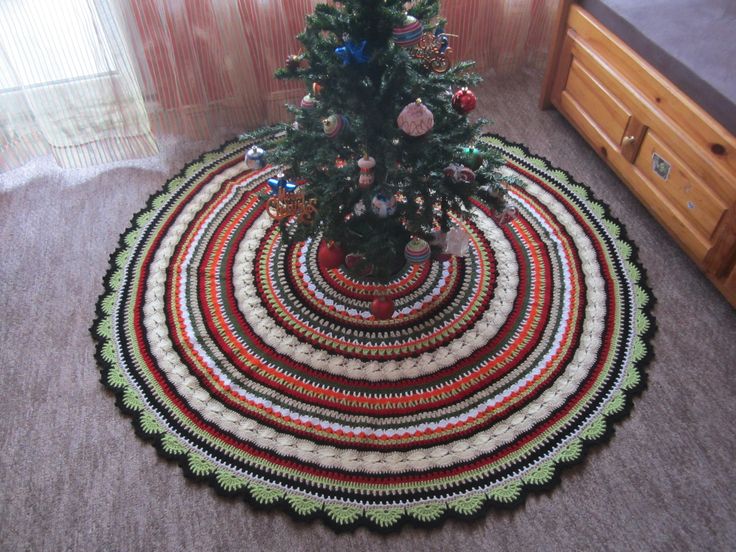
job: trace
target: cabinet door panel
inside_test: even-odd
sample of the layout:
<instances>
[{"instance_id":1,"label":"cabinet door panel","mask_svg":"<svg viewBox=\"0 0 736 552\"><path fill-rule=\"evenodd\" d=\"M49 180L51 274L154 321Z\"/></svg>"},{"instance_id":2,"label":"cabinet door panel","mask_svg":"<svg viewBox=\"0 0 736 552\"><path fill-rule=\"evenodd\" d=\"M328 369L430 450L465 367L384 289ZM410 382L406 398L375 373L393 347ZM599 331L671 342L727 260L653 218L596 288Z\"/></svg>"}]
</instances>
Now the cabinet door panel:
<instances>
[{"instance_id":1,"label":"cabinet door panel","mask_svg":"<svg viewBox=\"0 0 736 552\"><path fill-rule=\"evenodd\" d=\"M565 88L565 91L573 97L581 108L589 114L603 133L615 144L620 143L631 116L623 104L596 79L594 75L575 58L573 58Z\"/></svg>"},{"instance_id":2,"label":"cabinet door panel","mask_svg":"<svg viewBox=\"0 0 736 552\"><path fill-rule=\"evenodd\" d=\"M691 231L697 232L707 239L711 238L716 228L727 209L727 205L709 189L707 184L691 171L688 167L664 142L655 132L649 129L646 134L635 162L636 166L649 182L660 191L674 207L678 209L691 226Z\"/></svg>"}]
</instances>

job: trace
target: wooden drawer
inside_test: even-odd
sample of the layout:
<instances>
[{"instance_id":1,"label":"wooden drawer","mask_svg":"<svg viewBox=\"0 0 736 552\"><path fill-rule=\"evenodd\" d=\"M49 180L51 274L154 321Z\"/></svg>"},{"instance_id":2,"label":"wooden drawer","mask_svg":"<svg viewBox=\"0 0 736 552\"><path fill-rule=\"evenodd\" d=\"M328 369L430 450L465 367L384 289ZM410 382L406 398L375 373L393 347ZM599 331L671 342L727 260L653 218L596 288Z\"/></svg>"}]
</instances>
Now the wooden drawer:
<instances>
[{"instance_id":1,"label":"wooden drawer","mask_svg":"<svg viewBox=\"0 0 736 552\"><path fill-rule=\"evenodd\" d=\"M567 14L557 52L553 77L549 79L551 101L609 164L651 212L710 277L725 282L732 267L736 247L736 139L580 7L573 5Z\"/></svg>"}]
</instances>

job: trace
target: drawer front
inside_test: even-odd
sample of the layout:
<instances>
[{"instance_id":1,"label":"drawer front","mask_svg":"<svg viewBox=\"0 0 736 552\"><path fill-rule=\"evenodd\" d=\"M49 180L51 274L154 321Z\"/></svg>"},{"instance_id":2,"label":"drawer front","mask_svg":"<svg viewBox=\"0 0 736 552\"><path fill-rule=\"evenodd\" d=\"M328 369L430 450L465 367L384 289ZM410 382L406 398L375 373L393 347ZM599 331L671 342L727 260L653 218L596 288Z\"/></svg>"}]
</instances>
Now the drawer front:
<instances>
[{"instance_id":1,"label":"drawer front","mask_svg":"<svg viewBox=\"0 0 736 552\"><path fill-rule=\"evenodd\" d=\"M695 174L677 154L672 151L652 129L648 129L641 144L635 164L644 179L652 187L662 194L663 200L671 204L688 224L689 231L699 234L705 241L710 241L728 206L708 188L708 184Z\"/></svg>"},{"instance_id":2,"label":"drawer front","mask_svg":"<svg viewBox=\"0 0 736 552\"><path fill-rule=\"evenodd\" d=\"M591 119L609 139L611 143L616 144L620 143L630 120L631 114L620 100L619 100L608 90L602 84L578 59L573 57L564 91L577 103L580 109L591 115Z\"/></svg>"}]
</instances>

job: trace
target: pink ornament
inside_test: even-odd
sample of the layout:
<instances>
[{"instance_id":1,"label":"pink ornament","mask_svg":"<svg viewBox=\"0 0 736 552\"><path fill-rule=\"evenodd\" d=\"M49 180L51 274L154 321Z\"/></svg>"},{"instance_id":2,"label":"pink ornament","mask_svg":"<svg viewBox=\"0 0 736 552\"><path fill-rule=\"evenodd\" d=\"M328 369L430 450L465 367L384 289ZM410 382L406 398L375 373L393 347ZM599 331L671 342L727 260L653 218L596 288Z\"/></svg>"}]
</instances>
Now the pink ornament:
<instances>
[{"instance_id":1,"label":"pink ornament","mask_svg":"<svg viewBox=\"0 0 736 552\"><path fill-rule=\"evenodd\" d=\"M316 105L316 101L314 97L313 98L310 94L306 94L302 99L300 104L301 108L309 110L313 109Z\"/></svg>"},{"instance_id":2,"label":"pink ornament","mask_svg":"<svg viewBox=\"0 0 736 552\"><path fill-rule=\"evenodd\" d=\"M471 183L475 181L475 174L473 170L463 165L455 164L454 163L447 166L444 170L445 176L452 179L454 183L460 182Z\"/></svg>"},{"instance_id":3,"label":"pink ornament","mask_svg":"<svg viewBox=\"0 0 736 552\"><path fill-rule=\"evenodd\" d=\"M373 183L375 178L373 173L376 163L375 158L366 155L357 162L360 169L359 183L359 187L364 190L369 188Z\"/></svg>"},{"instance_id":4,"label":"pink ornament","mask_svg":"<svg viewBox=\"0 0 736 552\"><path fill-rule=\"evenodd\" d=\"M434 127L434 118L432 113L418 98L415 102L407 105L401 112L398 117L397 122L402 131L411 136L416 137L421 136L429 132Z\"/></svg>"}]
</instances>

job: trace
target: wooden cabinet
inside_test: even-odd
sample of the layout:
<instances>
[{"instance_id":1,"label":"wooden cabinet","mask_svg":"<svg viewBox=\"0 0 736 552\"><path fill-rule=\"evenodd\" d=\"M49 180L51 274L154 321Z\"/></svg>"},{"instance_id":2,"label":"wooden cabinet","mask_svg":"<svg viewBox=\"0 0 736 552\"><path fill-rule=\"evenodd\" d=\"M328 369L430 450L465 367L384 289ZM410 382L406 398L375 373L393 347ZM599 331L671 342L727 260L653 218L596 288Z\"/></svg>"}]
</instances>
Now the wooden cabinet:
<instances>
[{"instance_id":1,"label":"wooden cabinet","mask_svg":"<svg viewBox=\"0 0 736 552\"><path fill-rule=\"evenodd\" d=\"M732 303L736 302L736 139L692 101L582 8L564 0L559 17L560 33L552 49L541 103L544 108L550 101L585 138Z\"/></svg>"}]
</instances>

